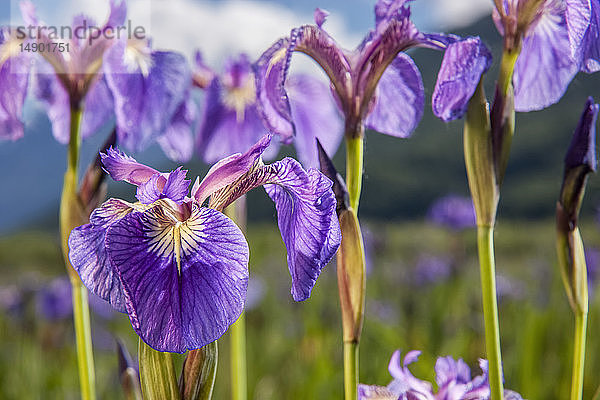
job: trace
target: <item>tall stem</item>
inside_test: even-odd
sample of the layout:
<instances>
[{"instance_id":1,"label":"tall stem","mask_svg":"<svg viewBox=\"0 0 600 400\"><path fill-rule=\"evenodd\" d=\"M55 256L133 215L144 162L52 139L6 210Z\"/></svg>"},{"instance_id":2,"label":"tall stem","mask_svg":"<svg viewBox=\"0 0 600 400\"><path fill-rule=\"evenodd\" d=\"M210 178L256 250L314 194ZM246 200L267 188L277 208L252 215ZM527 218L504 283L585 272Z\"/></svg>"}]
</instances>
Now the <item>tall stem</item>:
<instances>
[{"instance_id":1,"label":"tall stem","mask_svg":"<svg viewBox=\"0 0 600 400\"><path fill-rule=\"evenodd\" d=\"M584 370L586 339L587 317L587 312L577 311L575 315L575 330L574 347L573 360L572 383L570 400L581 400L583 392Z\"/></svg>"},{"instance_id":2,"label":"tall stem","mask_svg":"<svg viewBox=\"0 0 600 400\"><path fill-rule=\"evenodd\" d=\"M359 342L344 342L344 386L345 400L357 400L357 388L359 381L358 373L359 369Z\"/></svg>"},{"instance_id":3,"label":"tall stem","mask_svg":"<svg viewBox=\"0 0 600 400\"><path fill-rule=\"evenodd\" d=\"M361 134L357 137L346 137L346 183L349 194L350 205L356 214L358 213L358 209L360 198L362 183L363 161L363 138Z\"/></svg>"},{"instance_id":4,"label":"tall stem","mask_svg":"<svg viewBox=\"0 0 600 400\"><path fill-rule=\"evenodd\" d=\"M80 128L83 110L77 107L72 107L71 112L70 139L68 148L67 169L65 173L60 209L60 230L63 255L72 286L72 295L77 354L81 396L83 400L92 400L96 399L95 388L95 374L93 357L87 289L83 285L70 263L68 256L68 238L72 229L81 224L82 213L77 194L79 149L80 145Z\"/></svg>"},{"instance_id":5,"label":"tall stem","mask_svg":"<svg viewBox=\"0 0 600 400\"><path fill-rule=\"evenodd\" d=\"M346 181L352 218L353 223L343 223L342 213L340 221L342 233L342 244L338 252L338 284L343 321L344 385L345 400L356 400L359 380L359 345L364 315L365 283L365 261L362 240L359 223L357 217L362 184L363 162L363 133L361 124L359 132L346 132Z\"/></svg>"},{"instance_id":6,"label":"tall stem","mask_svg":"<svg viewBox=\"0 0 600 400\"><path fill-rule=\"evenodd\" d=\"M229 330L231 351L230 356L231 394L233 400L247 400L247 383L246 348L246 341L245 312L242 313L236 322L230 326ZM246 223L245 198L242 197L226 208L224 212L231 219L244 231Z\"/></svg>"},{"instance_id":7,"label":"tall stem","mask_svg":"<svg viewBox=\"0 0 600 400\"><path fill-rule=\"evenodd\" d=\"M498 314L495 275L494 244L493 243L493 228L490 226L478 226L478 233L477 237L480 269L485 331L486 350L489 366L489 383L492 400L499 400L503 399L503 383Z\"/></svg>"}]
</instances>

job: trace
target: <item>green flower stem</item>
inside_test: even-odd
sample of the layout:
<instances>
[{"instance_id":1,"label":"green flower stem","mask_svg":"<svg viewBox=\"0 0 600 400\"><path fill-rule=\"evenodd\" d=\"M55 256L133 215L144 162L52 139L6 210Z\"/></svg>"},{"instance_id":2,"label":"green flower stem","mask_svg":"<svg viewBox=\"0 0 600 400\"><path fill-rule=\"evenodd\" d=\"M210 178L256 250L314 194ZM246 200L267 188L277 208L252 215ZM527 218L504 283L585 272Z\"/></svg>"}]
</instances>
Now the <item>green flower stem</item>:
<instances>
[{"instance_id":1,"label":"green flower stem","mask_svg":"<svg viewBox=\"0 0 600 400\"><path fill-rule=\"evenodd\" d=\"M344 342L344 386L345 400L357 400L357 388L359 381L358 373L359 369L359 342Z\"/></svg>"},{"instance_id":2,"label":"green flower stem","mask_svg":"<svg viewBox=\"0 0 600 400\"><path fill-rule=\"evenodd\" d=\"M516 62L521 50L520 45L518 48L510 50L505 50L502 55L499 74L498 79L498 85L501 91L501 95L505 98L512 82L512 79Z\"/></svg>"},{"instance_id":3,"label":"green flower stem","mask_svg":"<svg viewBox=\"0 0 600 400\"><path fill-rule=\"evenodd\" d=\"M358 137L352 137L346 136L346 183L349 194L350 205L356 215L357 215L360 198L362 183L363 161L363 135L358 135Z\"/></svg>"},{"instance_id":4,"label":"green flower stem","mask_svg":"<svg viewBox=\"0 0 600 400\"><path fill-rule=\"evenodd\" d=\"M246 346L246 335L245 312L242 313L236 322L230 326L229 330L231 351L230 354L231 399L235 400L247 400L247 379ZM225 209L225 214L231 219L244 231L246 223L245 218L245 199L241 198L236 201Z\"/></svg>"},{"instance_id":5,"label":"green flower stem","mask_svg":"<svg viewBox=\"0 0 600 400\"><path fill-rule=\"evenodd\" d=\"M489 364L489 382L491 394L491 400L503 400L503 394L502 365L501 356L498 313L495 274L494 248L493 239L493 228L490 226L483 226L479 225L477 229L478 233L477 237L481 279L483 309L484 315L486 350L487 357Z\"/></svg>"},{"instance_id":6,"label":"green flower stem","mask_svg":"<svg viewBox=\"0 0 600 400\"><path fill-rule=\"evenodd\" d=\"M80 142L80 127L83 112L82 108L72 107L71 114L70 139L68 149L67 169L64 176L63 192L61 197L60 216L60 230L63 255L72 286L72 294L78 365L79 372L81 396L83 400L95 400L95 373L93 357L87 289L83 286L79 277L71 265L68 258L68 238L72 229L82 223L83 212L77 196L78 172L77 173Z\"/></svg>"},{"instance_id":7,"label":"green flower stem","mask_svg":"<svg viewBox=\"0 0 600 400\"><path fill-rule=\"evenodd\" d=\"M362 184L363 162L363 131L362 124L357 134L346 134L346 183L348 191L350 207L353 214L355 224L354 229L342 229L343 240L349 240L348 247L342 245L338 251L338 265L343 271L338 270L338 283L343 320L344 386L345 400L357 400L357 386L359 382L359 345L364 315L364 306L365 290L364 273L365 261L361 235L357 217Z\"/></svg>"},{"instance_id":8,"label":"green flower stem","mask_svg":"<svg viewBox=\"0 0 600 400\"><path fill-rule=\"evenodd\" d=\"M573 360L572 383L570 400L581 400L583 393L584 370L586 339L587 317L587 312L577 311L575 314L575 330L574 351Z\"/></svg>"}]
</instances>

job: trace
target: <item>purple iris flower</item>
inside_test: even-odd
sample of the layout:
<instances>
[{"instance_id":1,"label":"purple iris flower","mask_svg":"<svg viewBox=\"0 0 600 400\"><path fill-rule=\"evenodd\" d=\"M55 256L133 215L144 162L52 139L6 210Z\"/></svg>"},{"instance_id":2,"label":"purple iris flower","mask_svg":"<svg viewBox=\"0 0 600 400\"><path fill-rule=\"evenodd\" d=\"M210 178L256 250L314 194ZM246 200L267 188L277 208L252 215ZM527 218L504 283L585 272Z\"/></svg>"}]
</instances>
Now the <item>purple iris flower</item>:
<instances>
[{"instance_id":1,"label":"purple iris flower","mask_svg":"<svg viewBox=\"0 0 600 400\"><path fill-rule=\"evenodd\" d=\"M37 314L50 321L55 321L65 319L73 313L71 285L67 278L56 278L45 286L37 293L36 300L36 308Z\"/></svg>"},{"instance_id":2,"label":"purple iris flower","mask_svg":"<svg viewBox=\"0 0 600 400\"><path fill-rule=\"evenodd\" d=\"M475 216L475 212L472 199L469 197L465 197L454 195L447 195L435 201L429 210L427 216L430 221L438 225L446 227L453 230L460 230L465 228L474 227L476 223Z\"/></svg>"},{"instance_id":3,"label":"purple iris flower","mask_svg":"<svg viewBox=\"0 0 600 400\"><path fill-rule=\"evenodd\" d=\"M160 351L182 352L201 347L219 338L238 317L243 310L248 284L248 245L239 228L220 211L251 189L262 185L275 203L280 231L288 252L288 264L292 279L292 296L298 301L308 298L320 272L337 250L341 237L335 209L335 198L331 188L332 182L316 170L305 171L296 160L287 158L268 165L262 164L261 155L270 143L270 136L265 136L244 154L235 154L216 163L201 182L197 178L188 197L189 181L185 179L186 172L180 168L169 173L161 173L112 148L102 156L104 167L112 178L136 185L138 202L133 203L111 198L91 214L90 223L74 229L69 239L69 258L86 286L121 312L127 312L135 332L152 347Z\"/></svg>"},{"instance_id":4,"label":"purple iris flower","mask_svg":"<svg viewBox=\"0 0 600 400\"><path fill-rule=\"evenodd\" d=\"M69 39L69 52L53 51L41 52L43 60L38 57L37 69L34 84L34 94L44 105L51 122L54 136L61 143L66 144L69 140L71 107L83 107L84 111L80 136L84 139L97 131L113 116L113 97L106 84L102 71L104 54L116 42L105 35L101 35L96 40L80 39L76 36ZM126 11L125 1L111 0L109 18L99 30L106 32L124 23ZM45 25L37 19L33 3L24 0L21 4L21 10L26 24L33 27ZM71 31L81 30L91 25L95 25L93 19L81 15L74 18ZM40 29L36 34L35 42L45 44L50 47L57 40L51 38Z\"/></svg>"},{"instance_id":5,"label":"purple iris flower","mask_svg":"<svg viewBox=\"0 0 600 400\"><path fill-rule=\"evenodd\" d=\"M353 52L342 49L322 27L326 14L321 10L315 13L316 25L306 25L292 30L290 36L279 40L262 55L256 66L258 78L257 88L261 111L269 129L290 140L294 134L296 120L288 99L286 78L293 52L302 52L315 60L328 76L339 107L344 115L346 137L360 137L363 132L363 126L392 136L407 137L415 129L423 114L424 90L420 73L412 59L402 51L418 46L439 49L443 49L458 38L452 36L420 33L410 19L410 11L406 0L379 0L375 6L376 26L366 36L360 45Z\"/></svg>"},{"instance_id":6,"label":"purple iris flower","mask_svg":"<svg viewBox=\"0 0 600 400\"><path fill-rule=\"evenodd\" d=\"M416 285L423 286L445 281L452 275L452 264L448 257L442 257L426 254L424 254L419 256L418 260L417 260L414 272L414 281Z\"/></svg>"},{"instance_id":7,"label":"purple iris flower","mask_svg":"<svg viewBox=\"0 0 600 400\"><path fill-rule=\"evenodd\" d=\"M16 140L22 137L24 133L24 124L22 120L23 108L28 88L30 68L31 64L27 53L21 52L19 47L22 41L18 39L15 32L12 32L8 29L0 29L0 86L2 89L2 94L0 97L0 140Z\"/></svg>"},{"instance_id":8,"label":"purple iris flower","mask_svg":"<svg viewBox=\"0 0 600 400\"><path fill-rule=\"evenodd\" d=\"M461 358L457 361L450 356L438 358L435 365L437 393L433 393L432 385L428 382L415 378L409 370L408 365L416 361L421 351L412 351L407 353L402 362L400 351L395 351L389 363L389 371L394 379L387 387L371 386L359 384L358 391L359 400L379 399L400 400L418 399L423 400L489 400L490 394L487 373L487 360L480 360L479 365L484 374L471 378L470 368ZM508 400L523 400L518 393L506 390L503 397Z\"/></svg>"},{"instance_id":9,"label":"purple iris flower","mask_svg":"<svg viewBox=\"0 0 600 400\"><path fill-rule=\"evenodd\" d=\"M148 39L124 38L111 47L105 56L104 65L106 80L114 99L118 141L127 148L136 151L141 151L154 140L158 140L166 155L174 161L188 161L191 157L193 149L193 123L196 118L194 104L189 94L189 87L192 81L191 71L184 56L178 53L152 50Z\"/></svg>"},{"instance_id":10,"label":"purple iris flower","mask_svg":"<svg viewBox=\"0 0 600 400\"><path fill-rule=\"evenodd\" d=\"M199 126L197 138L197 150L205 162L213 162L227 155L246 150L261 137L268 132L258 111L257 105L256 78L247 54L241 54L237 57L228 59L225 64L223 73L218 76L205 65L199 52L197 52L195 70L193 74L195 86L206 90L202 120ZM326 145L327 150L334 154L342 136L336 135L329 139L329 132L341 132L341 125L334 102L327 85L308 75L298 74L291 77L288 86L292 111L296 121L299 134L295 143L298 156L303 165L310 167L317 167L317 155L315 145L316 136ZM273 158L277 152L277 144L273 143L264 155L265 159Z\"/></svg>"}]
</instances>

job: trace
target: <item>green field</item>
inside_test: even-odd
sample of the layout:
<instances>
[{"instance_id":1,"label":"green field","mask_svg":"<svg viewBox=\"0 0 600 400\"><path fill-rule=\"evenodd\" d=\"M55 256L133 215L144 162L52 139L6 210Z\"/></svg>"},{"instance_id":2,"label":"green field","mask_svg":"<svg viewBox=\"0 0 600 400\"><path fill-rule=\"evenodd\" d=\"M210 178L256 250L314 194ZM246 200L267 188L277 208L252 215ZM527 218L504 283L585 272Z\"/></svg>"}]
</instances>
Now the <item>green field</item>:
<instances>
[{"instance_id":1,"label":"green field","mask_svg":"<svg viewBox=\"0 0 600 400\"><path fill-rule=\"evenodd\" d=\"M408 223L388 225L366 223L370 263L367 285L367 313L361 347L361 382L384 385L391 381L386 367L394 349L424 351L419 362L410 367L415 376L432 380L433 366L438 355L461 357L478 373L477 359L484 356L479 280L474 229L456 233L424 223ZM248 365L250 399L342 399L342 355L339 340L341 330L334 262L323 271L309 301L294 304L289 293L290 280L285 261L285 251L274 225L250 225L248 235L251 251L251 278L258 282L258 300L247 313L248 337ZM497 263L499 276L501 333L507 387L522 393L525 399L567 399L570 382L572 316L556 267L553 222L542 222L501 222L497 230ZM23 313L3 313L0 319L0 399L77 399L79 395L73 327L70 318L50 322L36 314L35 290L64 272L56 235L42 232L26 232L0 238L0 270L2 287L29 288ZM118 314L109 319L93 314L93 335L99 399L122 399L118 377L114 337L123 338L132 353L136 352L137 340L125 315ZM600 382L600 295L591 298L584 398L591 398ZM425 255L447 261L451 266L451 274L440 282L416 282L416 266ZM228 397L228 339L226 334L220 341L220 362L214 399ZM593 221L581 221L586 247L600 247L600 234Z\"/></svg>"}]
</instances>

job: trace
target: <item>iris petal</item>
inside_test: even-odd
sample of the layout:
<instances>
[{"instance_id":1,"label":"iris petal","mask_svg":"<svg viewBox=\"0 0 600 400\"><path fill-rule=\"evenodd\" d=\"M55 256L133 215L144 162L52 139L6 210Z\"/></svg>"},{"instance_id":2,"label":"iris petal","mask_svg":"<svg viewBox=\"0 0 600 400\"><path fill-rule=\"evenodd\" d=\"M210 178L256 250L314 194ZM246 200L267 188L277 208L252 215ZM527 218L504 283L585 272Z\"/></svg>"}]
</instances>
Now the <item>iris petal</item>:
<instances>
[{"instance_id":1,"label":"iris petal","mask_svg":"<svg viewBox=\"0 0 600 400\"><path fill-rule=\"evenodd\" d=\"M524 38L521 53L516 63L513 80L515 103L515 110L523 112L542 109L557 102L563 95L578 69L578 65L572 58L567 31L563 14L556 15L544 14L531 33Z\"/></svg>"},{"instance_id":2,"label":"iris petal","mask_svg":"<svg viewBox=\"0 0 600 400\"><path fill-rule=\"evenodd\" d=\"M179 107L164 134L157 139L158 142L166 156L173 161L186 162L190 160L193 153L193 124L196 118L196 110L194 101L188 97Z\"/></svg>"},{"instance_id":3,"label":"iris petal","mask_svg":"<svg viewBox=\"0 0 600 400\"><path fill-rule=\"evenodd\" d=\"M375 98L374 108L368 115L365 122L366 126L381 133L404 138L409 136L419 123L423 114L424 102L424 88L420 73L413 60L407 55L400 52L384 73L379 82Z\"/></svg>"},{"instance_id":4,"label":"iris petal","mask_svg":"<svg viewBox=\"0 0 600 400\"><path fill-rule=\"evenodd\" d=\"M449 45L445 53L440 69L432 98L432 107L435 115L446 122L462 117L466 111L470 100L482 76L489 68L492 58L491 53L479 38L468 38Z\"/></svg>"},{"instance_id":5,"label":"iris petal","mask_svg":"<svg viewBox=\"0 0 600 400\"><path fill-rule=\"evenodd\" d=\"M0 30L0 86L3 90L0 94L0 139L5 139L16 140L22 137L24 133L24 125L22 119L23 108L28 87L29 81L30 61L23 55L11 56L13 50L7 47L14 45L7 42L12 39L9 37L4 37L8 33Z\"/></svg>"},{"instance_id":6,"label":"iris petal","mask_svg":"<svg viewBox=\"0 0 600 400\"><path fill-rule=\"evenodd\" d=\"M130 149L139 151L143 149L150 141L163 134L172 121L173 117L179 106L183 102L191 80L191 73L184 57L176 53L155 51L151 53L150 60L140 61L151 65L132 66L125 61L126 44L121 42L114 45L106 54L104 65L107 72L107 81L115 99L115 109L119 142Z\"/></svg>"},{"instance_id":7,"label":"iris petal","mask_svg":"<svg viewBox=\"0 0 600 400\"><path fill-rule=\"evenodd\" d=\"M254 104L247 106L244 111L241 119L235 109L227 107L223 102L222 96L225 89L219 79L214 79L207 89L204 106L204 112L197 136L197 149L205 162L212 163L226 156L244 151L250 148L264 135L268 133L265 128Z\"/></svg>"},{"instance_id":8,"label":"iris petal","mask_svg":"<svg viewBox=\"0 0 600 400\"><path fill-rule=\"evenodd\" d=\"M108 258L105 243L106 232L109 226L134 210L134 205L118 199L109 199L100 207L95 210L90 217L90 223L73 229L69 238L69 259L86 287L96 295L110 303L112 307L121 312L126 312L125 301L119 276Z\"/></svg>"},{"instance_id":9,"label":"iris petal","mask_svg":"<svg viewBox=\"0 0 600 400\"><path fill-rule=\"evenodd\" d=\"M115 181L124 181L138 186L145 183L154 175L159 173L158 171L152 168L138 162L133 158L118 150L111 147L104 153L100 153L104 168Z\"/></svg>"},{"instance_id":10,"label":"iris petal","mask_svg":"<svg viewBox=\"0 0 600 400\"><path fill-rule=\"evenodd\" d=\"M267 166L269 175L265 180L270 184L265 185L265 189L275 204L278 216L278 223L282 238L286 246L288 265L292 279L292 287L291 292L294 300L301 301L308 298L322 269L330 260L336 252L341 240L341 235L336 213L336 200L331 190L332 182L317 170L311 169L306 173L295 159L288 158Z\"/></svg>"},{"instance_id":11,"label":"iris petal","mask_svg":"<svg viewBox=\"0 0 600 400\"><path fill-rule=\"evenodd\" d=\"M299 159L305 167L318 167L318 156L315 138L318 138L328 154L335 154L343 135L343 126L337 108L327 85L308 75L298 74L291 76L287 83L287 87L291 102L291 108L297 131L294 141L294 145Z\"/></svg>"},{"instance_id":12,"label":"iris petal","mask_svg":"<svg viewBox=\"0 0 600 400\"><path fill-rule=\"evenodd\" d=\"M181 222L172 219L163 205L159 205L147 211L128 215L110 228L106 239L108 251L115 267L119 271L126 296L128 313L134 329L144 341L157 350L183 353L187 350L199 348L215 340L223 334L229 325L237 319L242 311L247 288L248 247L240 230L232 221L217 211L195 206L189 219Z\"/></svg>"}]
</instances>

